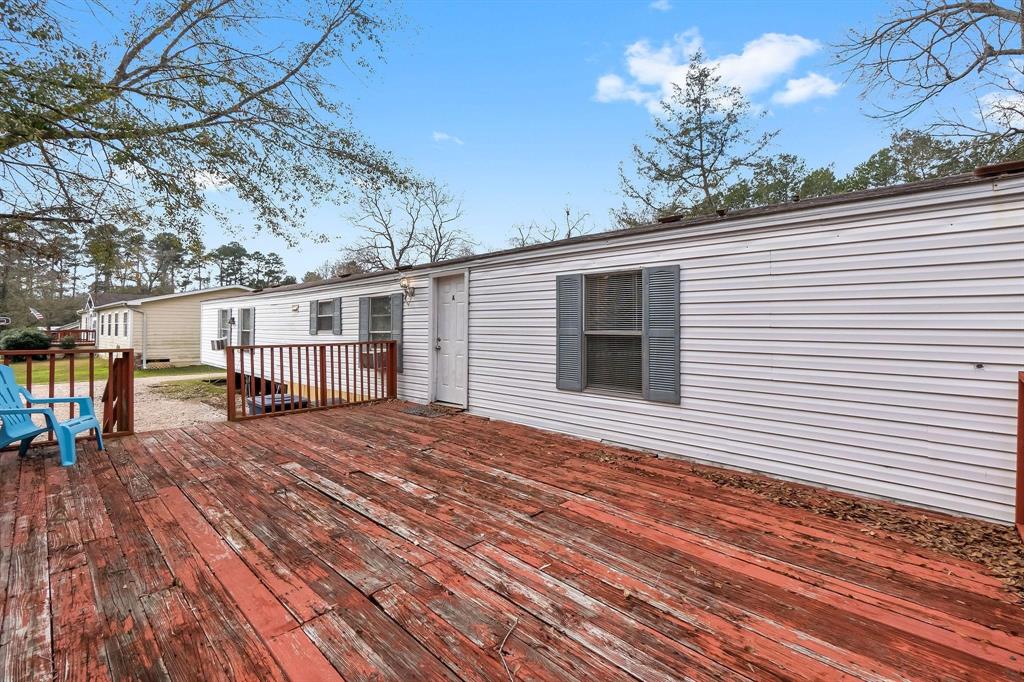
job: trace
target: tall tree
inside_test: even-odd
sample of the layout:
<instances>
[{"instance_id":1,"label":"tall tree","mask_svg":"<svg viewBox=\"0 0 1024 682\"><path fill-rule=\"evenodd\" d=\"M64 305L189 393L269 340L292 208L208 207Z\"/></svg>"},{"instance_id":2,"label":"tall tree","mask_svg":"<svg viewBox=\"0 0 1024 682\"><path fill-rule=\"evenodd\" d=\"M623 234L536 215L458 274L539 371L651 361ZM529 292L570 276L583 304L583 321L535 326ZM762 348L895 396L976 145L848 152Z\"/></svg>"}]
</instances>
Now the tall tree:
<instances>
[{"instance_id":1,"label":"tall tree","mask_svg":"<svg viewBox=\"0 0 1024 682\"><path fill-rule=\"evenodd\" d=\"M843 180L844 189L852 190L881 187L968 172L978 165L977 150L980 145L970 140L957 141L935 136L923 131L901 130L892 134L889 145L880 149L854 168Z\"/></svg>"},{"instance_id":2,"label":"tall tree","mask_svg":"<svg viewBox=\"0 0 1024 682\"><path fill-rule=\"evenodd\" d=\"M682 86L674 84L671 96L662 103L662 111L654 116L655 132L649 136L649 148L633 145L633 171L628 173L620 166L620 186L626 202L612 214L621 225L628 226L643 224L663 215L707 213L719 207L724 189L762 162L767 148L778 131L756 132L754 122L757 118L739 88L724 85L716 65L706 62L699 50L690 60Z\"/></svg>"},{"instance_id":3,"label":"tall tree","mask_svg":"<svg viewBox=\"0 0 1024 682\"><path fill-rule=\"evenodd\" d=\"M177 284L179 271L185 266L187 252L185 244L177 234L165 231L155 234L149 241L148 246L150 261L147 271L147 286L151 290L156 286L168 291L174 291Z\"/></svg>"},{"instance_id":4,"label":"tall tree","mask_svg":"<svg viewBox=\"0 0 1024 682\"><path fill-rule=\"evenodd\" d=\"M1019 0L897 0L885 18L872 28L852 30L838 50L837 59L849 66L862 83L865 96L875 98L880 116L899 123L927 107L927 117L936 119L933 129L952 134L1014 140L1017 147L1024 135L1024 4ZM965 95L976 99L979 105L975 111L966 112L960 100Z\"/></svg>"},{"instance_id":5,"label":"tall tree","mask_svg":"<svg viewBox=\"0 0 1024 682\"><path fill-rule=\"evenodd\" d=\"M461 202L445 188L426 180L415 180L398 185L369 185L363 188L358 201L358 212L351 217L352 224L361 230L360 236L345 252L346 259L358 262L363 268L371 271L394 269L424 261L432 262L471 252L473 245L468 236L455 225L462 215Z\"/></svg>"},{"instance_id":6,"label":"tall tree","mask_svg":"<svg viewBox=\"0 0 1024 682\"><path fill-rule=\"evenodd\" d=\"M249 252L241 243L235 241L219 246L208 254L208 260L218 268L217 280L218 286L223 286L242 283L246 276L246 268L249 257Z\"/></svg>"},{"instance_id":7,"label":"tall tree","mask_svg":"<svg viewBox=\"0 0 1024 682\"><path fill-rule=\"evenodd\" d=\"M23 238L54 220L140 225L158 220L166 228L195 236L203 215L228 223L231 217L218 207L213 190L229 190L252 210L255 224L287 239L302 232L309 201L345 199L351 178L372 182L395 175L389 158L373 147L353 125L330 66L343 63L351 70L368 71L383 54L383 39L396 22L370 0L312 0L297 4L282 0L146 0L116 11L95 0L80 14L48 0L0 0L0 213L7 239L12 225L27 226ZM107 43L87 42L73 19L79 14L96 15L116 39Z\"/></svg>"}]
</instances>

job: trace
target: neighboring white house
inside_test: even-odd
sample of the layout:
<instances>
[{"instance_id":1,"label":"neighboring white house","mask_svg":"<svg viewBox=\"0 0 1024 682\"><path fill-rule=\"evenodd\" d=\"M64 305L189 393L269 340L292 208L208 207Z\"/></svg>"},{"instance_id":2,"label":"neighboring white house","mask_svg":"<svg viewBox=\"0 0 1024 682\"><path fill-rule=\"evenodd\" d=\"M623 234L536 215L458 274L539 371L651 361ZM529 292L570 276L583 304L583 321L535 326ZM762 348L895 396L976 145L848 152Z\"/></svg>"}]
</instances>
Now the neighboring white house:
<instances>
[{"instance_id":1,"label":"neighboring white house","mask_svg":"<svg viewBox=\"0 0 1024 682\"><path fill-rule=\"evenodd\" d=\"M683 219L403 270L271 289L202 303L202 362L224 367L226 355L209 341L226 336L231 343L305 343L398 335L403 362L398 395L417 403L438 400L464 406L474 414L875 496L1002 521L1013 519L1017 372L1024 367L1024 174L991 171L983 177L967 175L696 219ZM403 298L402 279L413 296Z\"/></svg>"},{"instance_id":2,"label":"neighboring white house","mask_svg":"<svg viewBox=\"0 0 1024 682\"><path fill-rule=\"evenodd\" d=\"M238 294L253 291L247 287L234 285L171 294L148 296L118 294L110 295L113 299L95 306L96 297L103 301L101 294L87 302L87 307L80 312L84 328L96 329L96 348L133 348L138 362L144 367L156 364L176 366L196 364L200 361L200 306L203 301L229 294Z\"/></svg>"}]
</instances>

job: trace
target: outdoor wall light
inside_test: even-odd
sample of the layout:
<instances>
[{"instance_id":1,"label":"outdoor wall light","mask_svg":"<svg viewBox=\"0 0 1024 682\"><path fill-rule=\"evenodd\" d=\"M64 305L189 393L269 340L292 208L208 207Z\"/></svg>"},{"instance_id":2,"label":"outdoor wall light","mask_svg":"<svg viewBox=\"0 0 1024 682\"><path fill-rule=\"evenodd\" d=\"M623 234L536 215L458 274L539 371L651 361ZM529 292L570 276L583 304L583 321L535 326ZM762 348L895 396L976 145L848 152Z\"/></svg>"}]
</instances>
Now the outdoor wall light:
<instances>
[{"instance_id":1,"label":"outdoor wall light","mask_svg":"<svg viewBox=\"0 0 1024 682\"><path fill-rule=\"evenodd\" d=\"M415 289L412 285L411 280L407 277L404 276L400 279L399 284L400 288L402 289L405 296L406 300L410 300L414 297Z\"/></svg>"}]
</instances>

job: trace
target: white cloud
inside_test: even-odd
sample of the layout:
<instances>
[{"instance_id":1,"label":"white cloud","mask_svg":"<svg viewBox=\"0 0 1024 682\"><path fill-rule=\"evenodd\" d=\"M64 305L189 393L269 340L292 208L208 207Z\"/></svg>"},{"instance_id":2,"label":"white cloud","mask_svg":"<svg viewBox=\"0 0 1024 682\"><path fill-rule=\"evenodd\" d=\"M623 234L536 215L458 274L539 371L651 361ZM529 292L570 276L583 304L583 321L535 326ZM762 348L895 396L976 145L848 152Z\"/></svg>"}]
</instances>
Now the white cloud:
<instances>
[{"instance_id":1,"label":"white cloud","mask_svg":"<svg viewBox=\"0 0 1024 682\"><path fill-rule=\"evenodd\" d=\"M433 140L438 143L443 143L450 142L460 146L464 144L464 141L458 137L445 132L437 131L433 131L432 136Z\"/></svg>"},{"instance_id":2,"label":"white cloud","mask_svg":"<svg viewBox=\"0 0 1024 682\"><path fill-rule=\"evenodd\" d=\"M673 84L682 85L685 80L689 58L704 45L699 30L693 28L676 35L673 40L656 47L646 40L640 40L628 46L624 52L629 80L617 74L606 74L598 79L595 99L602 102L627 101L644 104L653 111L658 111L660 101L671 94ZM819 51L823 45L818 41L794 34L766 33L744 45L741 52L709 58L709 62L717 66L725 84L738 87L748 95L770 88L781 77L794 69L800 60Z\"/></svg>"},{"instance_id":3,"label":"white cloud","mask_svg":"<svg viewBox=\"0 0 1024 682\"><path fill-rule=\"evenodd\" d=\"M672 10L672 5L670 0L653 0L649 6L652 10L666 12Z\"/></svg>"},{"instance_id":4,"label":"white cloud","mask_svg":"<svg viewBox=\"0 0 1024 682\"><path fill-rule=\"evenodd\" d=\"M787 80L785 88L774 93L771 100L777 104L790 105L805 102L812 99L832 97L839 91L840 85L831 79L811 71L806 77Z\"/></svg>"}]
</instances>

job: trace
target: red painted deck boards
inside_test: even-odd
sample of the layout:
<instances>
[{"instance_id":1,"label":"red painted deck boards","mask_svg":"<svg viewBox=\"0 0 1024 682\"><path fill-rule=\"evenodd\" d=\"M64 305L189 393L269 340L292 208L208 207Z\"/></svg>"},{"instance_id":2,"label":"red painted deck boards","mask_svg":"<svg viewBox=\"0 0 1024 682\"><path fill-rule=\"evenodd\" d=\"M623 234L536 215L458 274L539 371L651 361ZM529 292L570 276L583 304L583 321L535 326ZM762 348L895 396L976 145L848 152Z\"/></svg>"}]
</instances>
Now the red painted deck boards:
<instances>
[{"instance_id":1,"label":"red painted deck boards","mask_svg":"<svg viewBox=\"0 0 1024 682\"><path fill-rule=\"evenodd\" d=\"M860 526L773 504L740 489L723 489L690 473L687 464L462 414L435 418L410 416L394 403L142 434L110 442L105 454L83 444L78 466L62 470L48 448L19 461L15 453L0 453L0 679L349 680L536 680L813 679L1024 679L1024 608L979 566L904 542L864 534Z\"/></svg>"}]
</instances>

